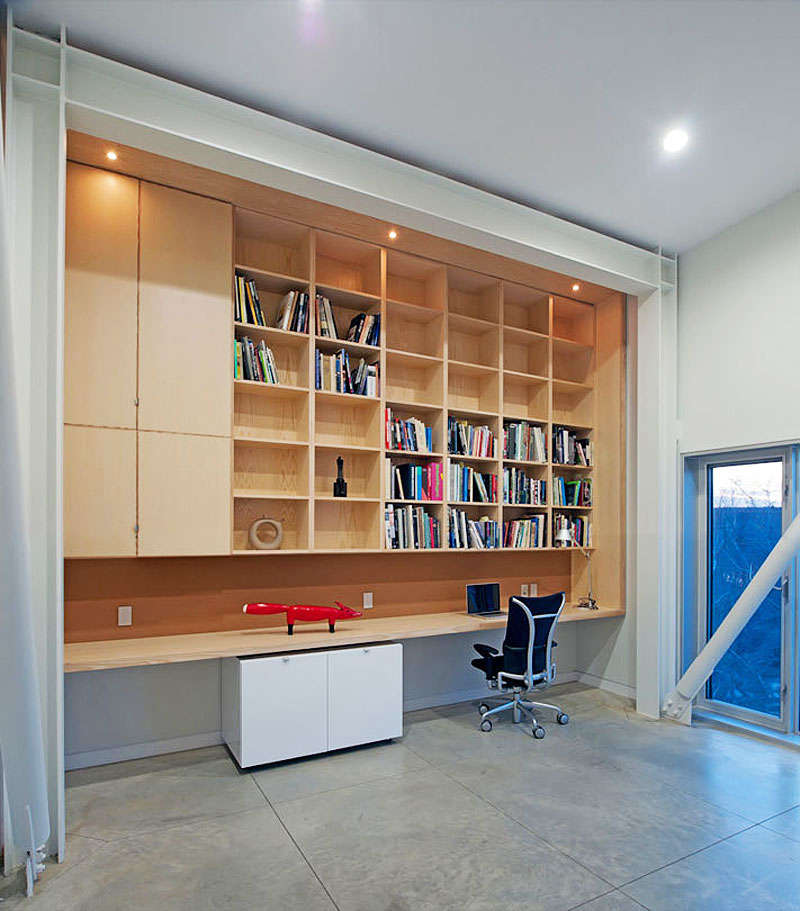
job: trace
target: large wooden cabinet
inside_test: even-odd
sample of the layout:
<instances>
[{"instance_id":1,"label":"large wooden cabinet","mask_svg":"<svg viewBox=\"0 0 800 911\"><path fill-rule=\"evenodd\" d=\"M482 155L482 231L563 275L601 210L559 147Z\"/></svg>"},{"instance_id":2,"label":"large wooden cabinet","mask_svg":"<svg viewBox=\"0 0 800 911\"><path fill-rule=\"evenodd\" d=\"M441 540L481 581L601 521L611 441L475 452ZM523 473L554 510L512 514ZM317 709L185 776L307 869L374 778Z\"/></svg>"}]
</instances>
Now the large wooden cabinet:
<instances>
[{"instance_id":1,"label":"large wooden cabinet","mask_svg":"<svg viewBox=\"0 0 800 911\"><path fill-rule=\"evenodd\" d=\"M66 557L157 556L228 553L230 549L231 419L230 368L230 334L232 243L232 209L224 203L76 164L69 163L67 187L66 314L64 476Z\"/></svg>"}]
</instances>

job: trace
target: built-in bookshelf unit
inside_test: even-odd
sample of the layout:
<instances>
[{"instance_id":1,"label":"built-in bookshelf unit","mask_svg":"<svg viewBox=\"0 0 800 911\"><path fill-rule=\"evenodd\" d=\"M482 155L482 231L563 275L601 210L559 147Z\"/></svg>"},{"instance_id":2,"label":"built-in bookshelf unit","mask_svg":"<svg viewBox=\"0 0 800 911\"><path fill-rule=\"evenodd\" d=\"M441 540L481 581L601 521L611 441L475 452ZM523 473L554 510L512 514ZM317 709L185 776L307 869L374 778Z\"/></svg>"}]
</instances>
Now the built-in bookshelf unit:
<instances>
[{"instance_id":1,"label":"built-in bookshelf unit","mask_svg":"<svg viewBox=\"0 0 800 911\"><path fill-rule=\"evenodd\" d=\"M312 551L481 550L551 550L565 545L555 536L562 525L574 531L578 545L597 548L593 476L619 463L619 451L604 452L595 442L596 419L597 304L559 296L520 283L325 231L293 225L273 216L235 208L235 274L254 281L265 328L233 324L234 337L266 338L278 369L278 386L234 380L234 552L278 554L283 551L253 551L246 528L257 512L281 517L287 541ZM341 373L359 374L359 366L374 367L378 388L360 388ZM293 324L288 312L296 300L308 301L308 319L299 320L300 333L279 327ZM343 460L347 497L334 496L337 457ZM599 486L602 495L620 498L614 483ZM361 325L373 326L370 344L357 335ZM253 465L254 481L241 476L246 465ZM620 388L609 387L600 394L619 397Z\"/></svg>"},{"instance_id":2,"label":"built-in bookshelf unit","mask_svg":"<svg viewBox=\"0 0 800 911\"><path fill-rule=\"evenodd\" d=\"M575 292L574 279L398 226L396 240L374 219L221 175L200 177L182 164L142 154L127 176L115 174L114 197L105 198L100 168L70 162L67 236L69 295L90 303L67 312L67 471L107 452L109 465L91 465L91 472L111 475L116 465L135 465L135 476L104 513L88 508L90 489L66 485L67 557L221 555L276 559L289 554L438 554L491 551L527 554L561 551L557 529L567 527L600 565L595 578L614 573L613 601L621 602L624 559L625 465L624 297L588 283ZM86 356L108 300L109 269L126 312L107 325L117 370L101 388L85 373ZM144 478L160 434L181 436L180 462ZM282 527L281 547L261 550L251 542L251 526L260 518L275 519ZM142 503L168 504L175 521L155 538L141 521ZM192 487L174 483L188 472L197 472L222 503L207 517ZM582 580L586 560L578 554L563 558L576 585ZM92 229L93 209L112 226L106 233ZM89 255L101 265L90 279L80 263ZM335 496L339 459L347 496ZM184 549L178 542L188 527L196 534Z\"/></svg>"}]
</instances>

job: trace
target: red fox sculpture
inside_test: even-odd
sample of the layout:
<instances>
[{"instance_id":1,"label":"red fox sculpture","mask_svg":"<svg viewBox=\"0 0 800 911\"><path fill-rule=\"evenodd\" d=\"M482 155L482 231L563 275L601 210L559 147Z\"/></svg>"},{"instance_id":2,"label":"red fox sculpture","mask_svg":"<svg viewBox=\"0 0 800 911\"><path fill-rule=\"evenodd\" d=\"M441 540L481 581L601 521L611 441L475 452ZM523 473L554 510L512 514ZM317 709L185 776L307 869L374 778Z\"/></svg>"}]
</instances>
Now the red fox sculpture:
<instances>
[{"instance_id":1,"label":"red fox sculpture","mask_svg":"<svg viewBox=\"0 0 800 911\"><path fill-rule=\"evenodd\" d=\"M293 629L295 621L315 621L328 620L329 633L335 633L335 621L360 617L362 613L335 601L336 607L305 605L290 605L271 603L250 603L243 606L243 613L257 615L266 615L286 613L287 618L288 634L293 636Z\"/></svg>"}]
</instances>

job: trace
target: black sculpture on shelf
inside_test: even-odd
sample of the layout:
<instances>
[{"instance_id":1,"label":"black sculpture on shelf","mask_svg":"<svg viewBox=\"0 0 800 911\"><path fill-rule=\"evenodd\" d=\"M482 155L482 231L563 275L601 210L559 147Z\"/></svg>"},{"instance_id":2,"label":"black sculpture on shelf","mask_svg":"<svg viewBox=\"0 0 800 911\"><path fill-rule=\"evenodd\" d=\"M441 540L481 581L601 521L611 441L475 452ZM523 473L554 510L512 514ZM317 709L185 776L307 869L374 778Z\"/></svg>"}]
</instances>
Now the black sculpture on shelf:
<instances>
[{"instance_id":1,"label":"black sculpture on shelf","mask_svg":"<svg viewBox=\"0 0 800 911\"><path fill-rule=\"evenodd\" d=\"M334 482L333 489L333 493L334 497L347 497L347 484L343 476L343 458L339 455L336 460L337 464L337 477Z\"/></svg>"}]
</instances>

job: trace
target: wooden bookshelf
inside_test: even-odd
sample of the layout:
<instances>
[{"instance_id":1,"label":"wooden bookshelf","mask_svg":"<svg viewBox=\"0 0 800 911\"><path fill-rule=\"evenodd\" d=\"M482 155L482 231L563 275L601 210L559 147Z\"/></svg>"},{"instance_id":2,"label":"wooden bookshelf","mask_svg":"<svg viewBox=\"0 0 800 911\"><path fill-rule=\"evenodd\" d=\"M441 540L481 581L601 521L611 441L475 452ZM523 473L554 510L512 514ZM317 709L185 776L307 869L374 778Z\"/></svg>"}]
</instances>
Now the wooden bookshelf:
<instances>
[{"instance_id":1,"label":"wooden bookshelf","mask_svg":"<svg viewBox=\"0 0 800 911\"><path fill-rule=\"evenodd\" d=\"M273 511L285 524L287 547L312 552L380 552L386 549L383 528L385 505L423 507L441 523L442 552L450 550L448 521L451 508L463 511L469 519L497 521L502 542L504 522L538 516L547 523L541 550L555 550L554 521L559 515L592 523L592 543L599 547L594 516L603 524L606 503L592 499L591 506L554 505L554 481L592 480L617 464L618 452L603 452L597 428L597 396L620 394L597 377L597 305L554 295L519 283L313 228L305 230L269 215L235 209L235 270L256 280L267 321L274 321L280 295L292 290L309 291L312 310L308 334L234 324L233 335L264 339L273 350L282 385L254 389L260 384L238 380L234 384L234 553L249 549L241 522ZM328 354L345 348L354 367L358 356L380 365L380 396L370 397L315 390L314 347ZM396 499L383 465L442 465L444 495L441 500ZM359 313L381 315L380 343L375 346L322 337L313 312L316 293L329 298L340 336ZM387 449L383 419L387 405L396 419L416 418L432 429L433 453ZM453 418L489 428L496 439L496 453L490 457L448 453L448 420ZM504 427L522 422L540 428L546 442L546 460L503 457ZM593 443L597 456L594 465L557 464L553 449L553 429L558 425ZM497 500L483 503L473 489L467 499L449 489L449 472L454 464L496 480ZM545 485L545 501L533 504L504 501L503 471L512 468ZM337 455L343 456L348 498L333 497ZM619 481L605 482L602 492L619 500Z\"/></svg>"},{"instance_id":2,"label":"wooden bookshelf","mask_svg":"<svg viewBox=\"0 0 800 911\"><path fill-rule=\"evenodd\" d=\"M569 296L572 279L403 229L396 244L376 233L370 220L275 191L262 195L244 181L196 184L179 163L160 173L149 169L148 157L137 175L114 178L125 189L112 235L128 322L117 324L120 351L135 365L137 338L133 326L137 242L149 288L139 291L141 316L138 375L127 369L124 390L68 381L68 464L77 481L65 491L77 543L68 556L215 554L260 556L387 553L383 528L385 505L422 507L441 522L441 549L403 551L408 555L449 553L448 514L453 507L472 518L503 522L541 515L548 525L544 548L500 548L499 551L554 552L553 519L559 514L591 521L597 578L613 575L608 597L621 603L625 505L624 297L587 283L579 301ZM112 435L122 433L127 466L146 431L183 434L187 460L215 489L214 511L186 510L204 485L187 485L175 507L175 527L160 539L139 531L142 503L154 513L174 471L165 471L156 492L144 490L140 457L128 493L108 520L90 501L93 497L78 469L94 458L98 476L112 475ZM106 285L100 266L91 276L80 259L85 253L105 264L108 246L79 213L92 211L77 204L89 193L101 208L99 168L80 168L70 179L75 194L68 223L68 251L76 266L68 275L70 297L86 299L88 311L68 310L68 362L79 379L89 325L104 306ZM315 350L331 354L344 347L354 368L361 356L380 367L378 396L349 395L315 388ZM442 464L443 500L391 499L385 463ZM230 344L247 337L272 349L280 381L277 385L232 378ZM313 312L317 293L329 298L340 336L359 313L381 316L378 345L322 337ZM417 418L433 430L433 452L391 451L385 444L386 405L398 419ZM491 459L448 453L448 421L451 417L491 429L498 444ZM497 477L498 502L463 501L448 490L448 471L454 462ZM547 460L503 458L503 427L522 420L541 427L547 444ZM554 463L553 427L564 426L593 442L592 466ZM534 505L503 502L503 470L513 467L546 485L546 502ZM234 321L234 275L239 273L256 285L266 326ZM290 290L309 294L309 331L300 333L274 327L282 299ZM554 506L553 483L557 478L592 480L592 506ZM260 516L281 520L285 537L279 551L252 550L249 525ZM212 512L218 527L182 549L175 544L190 514L207 526ZM179 220L189 225L209 222L190 257L175 246ZM168 357L176 335L186 334L196 355L188 372ZM343 456L348 498L333 498L337 455ZM577 552L566 556L573 587L582 583L585 561ZM215 478L206 454L212 438L228 440L229 456L214 451ZM91 451L78 424L107 428ZM148 220L137 236L136 178ZM170 200L176 224L159 222L161 199ZM129 404L141 389L152 390L134 416ZM215 244L225 222L229 233L224 258ZM230 515L222 518L216 498L222 486ZM212 316L199 322L189 317L200 303ZM222 286L227 288L224 318L216 306ZM208 302L205 287L214 287L215 300ZM102 523L116 523L110 538ZM156 318L166 306L169 322ZM197 368L213 363L212 374Z\"/></svg>"}]
</instances>

